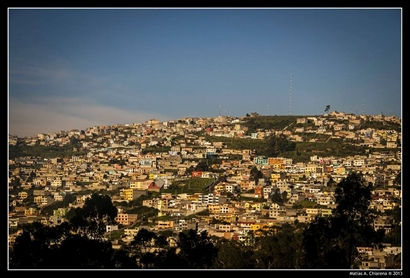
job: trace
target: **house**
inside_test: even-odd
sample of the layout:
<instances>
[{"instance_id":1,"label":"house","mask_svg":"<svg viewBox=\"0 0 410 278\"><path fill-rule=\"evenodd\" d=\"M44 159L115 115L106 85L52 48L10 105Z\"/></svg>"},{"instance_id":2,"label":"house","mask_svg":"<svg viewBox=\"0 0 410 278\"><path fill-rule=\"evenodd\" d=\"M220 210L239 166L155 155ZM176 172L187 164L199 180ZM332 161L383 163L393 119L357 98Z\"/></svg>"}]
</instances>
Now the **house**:
<instances>
[{"instance_id":1,"label":"house","mask_svg":"<svg viewBox=\"0 0 410 278\"><path fill-rule=\"evenodd\" d=\"M150 191L158 192L160 191L160 187L154 182L153 182L148 186L147 190Z\"/></svg>"},{"instance_id":2,"label":"house","mask_svg":"<svg viewBox=\"0 0 410 278\"><path fill-rule=\"evenodd\" d=\"M117 230L118 230L118 225L106 225L106 231L107 233L110 232Z\"/></svg>"},{"instance_id":3,"label":"house","mask_svg":"<svg viewBox=\"0 0 410 278\"><path fill-rule=\"evenodd\" d=\"M131 189L120 189L120 196L123 200L127 201L131 201L136 199L141 196L145 194L145 191L133 189L129 188Z\"/></svg>"},{"instance_id":4,"label":"house","mask_svg":"<svg viewBox=\"0 0 410 278\"><path fill-rule=\"evenodd\" d=\"M119 212L115 218L115 221L118 222L118 223L126 226L131 225L136 223L137 219L137 214L120 213Z\"/></svg>"},{"instance_id":5,"label":"house","mask_svg":"<svg viewBox=\"0 0 410 278\"><path fill-rule=\"evenodd\" d=\"M142 190L147 190L149 186L153 181L152 179L138 179L130 181L130 187L131 189Z\"/></svg>"},{"instance_id":6,"label":"house","mask_svg":"<svg viewBox=\"0 0 410 278\"><path fill-rule=\"evenodd\" d=\"M305 118L297 118L296 123L299 124L306 124L307 123L307 119Z\"/></svg>"},{"instance_id":7,"label":"house","mask_svg":"<svg viewBox=\"0 0 410 278\"><path fill-rule=\"evenodd\" d=\"M18 193L19 199L22 200L26 199L28 197L28 193L24 191L22 191Z\"/></svg>"},{"instance_id":8,"label":"house","mask_svg":"<svg viewBox=\"0 0 410 278\"><path fill-rule=\"evenodd\" d=\"M168 229L173 229L174 227L174 221L158 221L157 224L156 228L159 230Z\"/></svg>"},{"instance_id":9,"label":"house","mask_svg":"<svg viewBox=\"0 0 410 278\"><path fill-rule=\"evenodd\" d=\"M276 203L272 203L269 209L269 217L271 218L275 218L279 216L280 216L280 215L282 211L280 206Z\"/></svg>"},{"instance_id":10,"label":"house","mask_svg":"<svg viewBox=\"0 0 410 278\"><path fill-rule=\"evenodd\" d=\"M139 229L137 228L127 228L129 229L124 229L124 235L128 237L133 238L138 234Z\"/></svg>"},{"instance_id":11,"label":"house","mask_svg":"<svg viewBox=\"0 0 410 278\"><path fill-rule=\"evenodd\" d=\"M57 217L65 217L66 214L68 210L67 208L59 208L55 210L53 210L53 215Z\"/></svg>"},{"instance_id":12,"label":"house","mask_svg":"<svg viewBox=\"0 0 410 278\"><path fill-rule=\"evenodd\" d=\"M260 165L268 165L268 159L262 156L257 156L259 157L255 157L253 161L255 163L253 164Z\"/></svg>"},{"instance_id":13,"label":"house","mask_svg":"<svg viewBox=\"0 0 410 278\"><path fill-rule=\"evenodd\" d=\"M51 181L51 186L54 187L61 187L62 185L62 180L58 178L54 179Z\"/></svg>"}]
</instances>

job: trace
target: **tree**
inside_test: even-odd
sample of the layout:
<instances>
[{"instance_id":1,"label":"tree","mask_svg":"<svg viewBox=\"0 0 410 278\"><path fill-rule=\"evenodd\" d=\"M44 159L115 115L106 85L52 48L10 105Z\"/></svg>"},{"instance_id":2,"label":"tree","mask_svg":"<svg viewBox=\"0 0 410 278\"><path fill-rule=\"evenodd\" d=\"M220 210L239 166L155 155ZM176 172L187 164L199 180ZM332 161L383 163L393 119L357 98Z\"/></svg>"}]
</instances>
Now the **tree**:
<instances>
[{"instance_id":1,"label":"tree","mask_svg":"<svg viewBox=\"0 0 410 278\"><path fill-rule=\"evenodd\" d=\"M355 261L357 254L356 246L372 246L379 243L382 238L382 234L375 232L372 226L374 216L369 208L372 187L366 183L361 174L352 173L339 183L335 191L336 201L337 205L333 212L333 216L328 218L318 218L310 224L304 232L304 238L303 243L305 254L304 263L307 268L356 268Z\"/></svg>"},{"instance_id":2,"label":"tree","mask_svg":"<svg viewBox=\"0 0 410 278\"><path fill-rule=\"evenodd\" d=\"M137 235L135 235L134 240L130 243L133 245L135 245L139 247L139 248L143 248L143 252L145 252L147 251L147 247L150 246L152 241L155 240L156 240L157 237L155 233L142 228L142 229L138 231Z\"/></svg>"},{"instance_id":3,"label":"tree","mask_svg":"<svg viewBox=\"0 0 410 278\"><path fill-rule=\"evenodd\" d=\"M244 246L240 243L234 240L226 240L224 239L219 241L217 246L218 250L217 256L217 260L215 265L217 268L230 269L253 268L253 263L251 259L252 251Z\"/></svg>"},{"instance_id":4,"label":"tree","mask_svg":"<svg viewBox=\"0 0 410 278\"><path fill-rule=\"evenodd\" d=\"M255 165L254 168L253 166L250 172L250 179L255 181L255 184L258 184L260 178L264 177L263 176L262 172L257 169Z\"/></svg>"},{"instance_id":5,"label":"tree","mask_svg":"<svg viewBox=\"0 0 410 278\"><path fill-rule=\"evenodd\" d=\"M167 237L163 235L160 235L156 237L155 241L155 245L160 248L165 248L169 247L168 240L167 242Z\"/></svg>"},{"instance_id":6,"label":"tree","mask_svg":"<svg viewBox=\"0 0 410 278\"><path fill-rule=\"evenodd\" d=\"M328 218L318 217L313 220L308 227L303 233L303 240L304 258L303 262L304 268L310 268L308 269L319 268L327 268L326 256L331 245L330 240L330 222Z\"/></svg>"},{"instance_id":7,"label":"tree","mask_svg":"<svg viewBox=\"0 0 410 278\"><path fill-rule=\"evenodd\" d=\"M330 105L326 105L324 112L327 113L330 109L331 106Z\"/></svg>"},{"instance_id":8,"label":"tree","mask_svg":"<svg viewBox=\"0 0 410 278\"><path fill-rule=\"evenodd\" d=\"M371 216L369 208L371 196L372 186L367 184L366 183L362 175L357 173L353 172L339 183L335 191L335 196L337 205L335 211L336 216L346 216L348 220L355 221L359 221L361 225L367 225L373 220Z\"/></svg>"},{"instance_id":9,"label":"tree","mask_svg":"<svg viewBox=\"0 0 410 278\"><path fill-rule=\"evenodd\" d=\"M198 235L196 231L191 229L180 233L179 234L178 246L181 250L179 254L178 254L185 263L186 268L195 268L206 269L211 268L214 264L215 259L217 254L217 249L213 244L208 236L206 230L199 234Z\"/></svg>"},{"instance_id":10,"label":"tree","mask_svg":"<svg viewBox=\"0 0 410 278\"><path fill-rule=\"evenodd\" d=\"M253 256L256 261L256 268L266 268L268 269L277 268L289 269L300 268L300 262L302 242L302 233L294 225L284 224L282 226L262 237L257 238L256 245L256 250L254 256Z\"/></svg>"},{"instance_id":11,"label":"tree","mask_svg":"<svg viewBox=\"0 0 410 278\"><path fill-rule=\"evenodd\" d=\"M284 197L286 201L286 198L287 194L288 193L284 192L281 194L279 189L275 189L275 190L271 196L271 198L272 202L276 203L280 205L283 205L284 201Z\"/></svg>"},{"instance_id":12,"label":"tree","mask_svg":"<svg viewBox=\"0 0 410 278\"><path fill-rule=\"evenodd\" d=\"M401 170L396 176L393 182L394 185L399 186L401 185Z\"/></svg>"},{"instance_id":13,"label":"tree","mask_svg":"<svg viewBox=\"0 0 410 278\"><path fill-rule=\"evenodd\" d=\"M390 233L386 235L385 240L385 242L391 243L394 246L401 246L401 208L398 206L391 210L388 214L390 219L391 229Z\"/></svg>"},{"instance_id":14,"label":"tree","mask_svg":"<svg viewBox=\"0 0 410 278\"><path fill-rule=\"evenodd\" d=\"M64 234L68 234L68 229L63 229L47 227L37 221L31 224L22 225L23 233L16 238L15 242L10 251L10 268L44 268L49 266L56 244L59 244ZM67 227L66 224L60 227Z\"/></svg>"},{"instance_id":15,"label":"tree","mask_svg":"<svg viewBox=\"0 0 410 278\"><path fill-rule=\"evenodd\" d=\"M203 159L196 165L195 170L196 171L209 171L209 166L208 161L207 159Z\"/></svg>"},{"instance_id":16,"label":"tree","mask_svg":"<svg viewBox=\"0 0 410 278\"><path fill-rule=\"evenodd\" d=\"M278 156L281 152L294 151L296 147L296 143L290 141L283 135L279 136L271 136L266 139L265 138L266 146L267 146L265 151L264 152L265 156L273 157Z\"/></svg>"},{"instance_id":17,"label":"tree","mask_svg":"<svg viewBox=\"0 0 410 278\"><path fill-rule=\"evenodd\" d=\"M91 197L86 200L83 208L75 208L70 210L67 214L67 218L75 230L82 233L95 238L101 237L105 233L105 229L106 225L115 223L115 218L117 215L117 209L112 203L111 198L107 195L101 195L94 193Z\"/></svg>"},{"instance_id":18,"label":"tree","mask_svg":"<svg viewBox=\"0 0 410 278\"><path fill-rule=\"evenodd\" d=\"M79 234L73 234L69 223L63 223L55 227L48 227L38 222L23 226L23 233L17 237L15 242L10 251L10 268L43 268L47 269L62 268L113 268L117 265L121 265L132 266L132 259L121 258L113 250L110 242L105 241L98 239L90 239L89 237ZM120 264L118 259L122 259Z\"/></svg>"},{"instance_id":19,"label":"tree","mask_svg":"<svg viewBox=\"0 0 410 278\"><path fill-rule=\"evenodd\" d=\"M56 251L53 263L54 268L114 268L114 263L113 259L114 253L110 242L99 240L101 239L91 239L78 233L77 235L71 235L66 239L64 240Z\"/></svg>"},{"instance_id":20,"label":"tree","mask_svg":"<svg viewBox=\"0 0 410 278\"><path fill-rule=\"evenodd\" d=\"M36 175L35 171L32 171L26 181L28 182L32 182L33 180L36 176Z\"/></svg>"},{"instance_id":21,"label":"tree","mask_svg":"<svg viewBox=\"0 0 410 278\"><path fill-rule=\"evenodd\" d=\"M11 180L10 185L16 188L19 188L21 185L21 181L19 177L13 177Z\"/></svg>"},{"instance_id":22,"label":"tree","mask_svg":"<svg viewBox=\"0 0 410 278\"><path fill-rule=\"evenodd\" d=\"M327 183L327 187L331 187L330 188L335 186L336 184L336 183L331 175L330 177L329 175L329 179Z\"/></svg>"}]
</instances>

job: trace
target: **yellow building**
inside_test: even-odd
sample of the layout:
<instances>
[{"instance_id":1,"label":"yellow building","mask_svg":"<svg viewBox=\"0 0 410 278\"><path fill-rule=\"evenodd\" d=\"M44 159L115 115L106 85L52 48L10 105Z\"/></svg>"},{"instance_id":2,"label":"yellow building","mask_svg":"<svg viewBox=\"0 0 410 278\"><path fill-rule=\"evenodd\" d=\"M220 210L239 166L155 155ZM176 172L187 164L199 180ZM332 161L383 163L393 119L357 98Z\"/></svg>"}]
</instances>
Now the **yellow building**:
<instances>
[{"instance_id":1,"label":"yellow building","mask_svg":"<svg viewBox=\"0 0 410 278\"><path fill-rule=\"evenodd\" d=\"M38 214L38 213L37 209L33 208L30 208L26 209L24 213L26 217L27 216L34 216Z\"/></svg>"},{"instance_id":2,"label":"yellow building","mask_svg":"<svg viewBox=\"0 0 410 278\"><path fill-rule=\"evenodd\" d=\"M212 214L219 214L220 212L220 205L218 204L208 204L208 209L211 215Z\"/></svg>"},{"instance_id":3,"label":"yellow building","mask_svg":"<svg viewBox=\"0 0 410 278\"><path fill-rule=\"evenodd\" d=\"M160 229L173 229L174 225L174 221L158 221L157 224L157 228Z\"/></svg>"},{"instance_id":4,"label":"yellow building","mask_svg":"<svg viewBox=\"0 0 410 278\"><path fill-rule=\"evenodd\" d=\"M152 180L156 179L158 176L158 174L152 173L149 174L149 179Z\"/></svg>"},{"instance_id":5,"label":"yellow building","mask_svg":"<svg viewBox=\"0 0 410 278\"><path fill-rule=\"evenodd\" d=\"M126 201L130 201L134 200L134 189L121 189L120 192L120 196L122 199Z\"/></svg>"},{"instance_id":6,"label":"yellow building","mask_svg":"<svg viewBox=\"0 0 410 278\"><path fill-rule=\"evenodd\" d=\"M267 223L255 223L250 225L250 229L256 237L260 236L265 232L269 231L273 226Z\"/></svg>"},{"instance_id":7,"label":"yellow building","mask_svg":"<svg viewBox=\"0 0 410 278\"><path fill-rule=\"evenodd\" d=\"M28 193L23 191L21 192L19 192L18 195L21 200L26 199L28 197Z\"/></svg>"},{"instance_id":8,"label":"yellow building","mask_svg":"<svg viewBox=\"0 0 410 278\"><path fill-rule=\"evenodd\" d=\"M274 166L279 167L285 164L285 162L283 158L273 157L268 157L268 164Z\"/></svg>"},{"instance_id":9,"label":"yellow building","mask_svg":"<svg viewBox=\"0 0 410 278\"><path fill-rule=\"evenodd\" d=\"M34 199L34 203L38 204L36 205L41 205L43 201L43 196L35 196Z\"/></svg>"},{"instance_id":10,"label":"yellow building","mask_svg":"<svg viewBox=\"0 0 410 278\"><path fill-rule=\"evenodd\" d=\"M271 176L271 180L272 182L276 182L280 180L280 174L278 173L272 173Z\"/></svg>"},{"instance_id":11,"label":"yellow building","mask_svg":"<svg viewBox=\"0 0 410 278\"><path fill-rule=\"evenodd\" d=\"M230 214L230 213L228 214L222 214L218 215L217 219L222 221L230 223L234 223L236 220L236 216L234 214Z\"/></svg>"},{"instance_id":12,"label":"yellow building","mask_svg":"<svg viewBox=\"0 0 410 278\"><path fill-rule=\"evenodd\" d=\"M328 216L332 215L332 210L330 209L321 209L321 215L324 216Z\"/></svg>"},{"instance_id":13,"label":"yellow building","mask_svg":"<svg viewBox=\"0 0 410 278\"><path fill-rule=\"evenodd\" d=\"M347 172L346 171L344 167L339 167L335 169L335 172L339 175L343 175Z\"/></svg>"},{"instance_id":14,"label":"yellow building","mask_svg":"<svg viewBox=\"0 0 410 278\"><path fill-rule=\"evenodd\" d=\"M317 165L312 164L308 164L305 169L305 173L316 173Z\"/></svg>"}]
</instances>

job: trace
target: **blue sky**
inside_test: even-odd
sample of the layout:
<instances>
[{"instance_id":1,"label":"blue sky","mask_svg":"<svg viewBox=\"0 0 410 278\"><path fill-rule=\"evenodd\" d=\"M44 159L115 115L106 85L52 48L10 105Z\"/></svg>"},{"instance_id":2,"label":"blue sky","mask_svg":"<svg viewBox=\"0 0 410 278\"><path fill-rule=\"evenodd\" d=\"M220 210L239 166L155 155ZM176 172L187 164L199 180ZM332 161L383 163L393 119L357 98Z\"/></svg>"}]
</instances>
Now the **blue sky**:
<instances>
[{"instance_id":1,"label":"blue sky","mask_svg":"<svg viewBox=\"0 0 410 278\"><path fill-rule=\"evenodd\" d=\"M72 128L85 128L91 125L140 122L153 118L164 120L186 117L206 117L223 115L242 116L250 112L274 115L288 115L289 78L292 73L291 113L299 115L321 114L328 103L333 110L351 113L401 115L401 9L45 9L10 9L9 14L9 61L10 133L24 136Z\"/></svg>"}]
</instances>

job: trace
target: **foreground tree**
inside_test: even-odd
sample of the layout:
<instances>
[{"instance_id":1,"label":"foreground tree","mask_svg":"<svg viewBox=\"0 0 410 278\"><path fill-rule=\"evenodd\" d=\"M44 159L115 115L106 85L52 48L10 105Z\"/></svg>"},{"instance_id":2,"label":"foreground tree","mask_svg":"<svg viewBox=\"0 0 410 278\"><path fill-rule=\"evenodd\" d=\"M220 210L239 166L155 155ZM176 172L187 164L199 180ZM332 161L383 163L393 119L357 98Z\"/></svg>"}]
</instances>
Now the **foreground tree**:
<instances>
[{"instance_id":1,"label":"foreground tree","mask_svg":"<svg viewBox=\"0 0 410 278\"><path fill-rule=\"evenodd\" d=\"M357 267L355 260L357 253L356 247L361 246L373 246L377 244L382 240L383 234L380 232L376 233L372 226L374 216L372 212L369 208L372 186L367 184L361 175L356 173L352 173L338 184L335 193L336 201L337 205L333 212L332 217L326 218L318 218L310 224L304 232L303 244L305 253L304 260L305 267L310 268L352 268Z\"/></svg>"},{"instance_id":2,"label":"foreground tree","mask_svg":"<svg viewBox=\"0 0 410 278\"><path fill-rule=\"evenodd\" d=\"M218 250L215 265L216 268L229 269L235 269L254 268L254 262L251 257L252 257L253 251L249 248L234 240L227 240L223 239L218 242L217 247Z\"/></svg>"},{"instance_id":3,"label":"foreground tree","mask_svg":"<svg viewBox=\"0 0 410 278\"><path fill-rule=\"evenodd\" d=\"M75 208L70 210L67 214L67 218L75 231L84 235L87 235L93 238L101 238L104 233L105 233L106 225L115 223L115 218L117 215L117 209L112 203L111 198L107 195L100 195L95 193L85 201L85 205L81 208Z\"/></svg>"},{"instance_id":4,"label":"foreground tree","mask_svg":"<svg viewBox=\"0 0 410 278\"><path fill-rule=\"evenodd\" d=\"M180 253L178 254L184 262L185 268L193 268L206 269L210 268L214 265L214 261L216 257L217 250L211 240L208 236L206 231L204 231L199 234L194 230L189 230L179 233L179 237L178 246L180 249Z\"/></svg>"},{"instance_id":5,"label":"foreground tree","mask_svg":"<svg viewBox=\"0 0 410 278\"><path fill-rule=\"evenodd\" d=\"M64 223L55 227L47 227L40 223L37 222L23 227L23 233L17 237L14 245L10 250L10 268L24 269L42 268L46 269L75 268L113 268L120 267L135 268L135 259L121 251L113 250L110 242L99 239L90 239L89 237L79 234L72 234L70 224Z\"/></svg>"},{"instance_id":6,"label":"foreground tree","mask_svg":"<svg viewBox=\"0 0 410 278\"><path fill-rule=\"evenodd\" d=\"M271 269L273 268L290 269L300 268L300 262L302 242L302 232L294 225L284 224L280 227L276 228L263 237L258 237L256 241L254 258L256 262L256 268Z\"/></svg>"}]
</instances>

